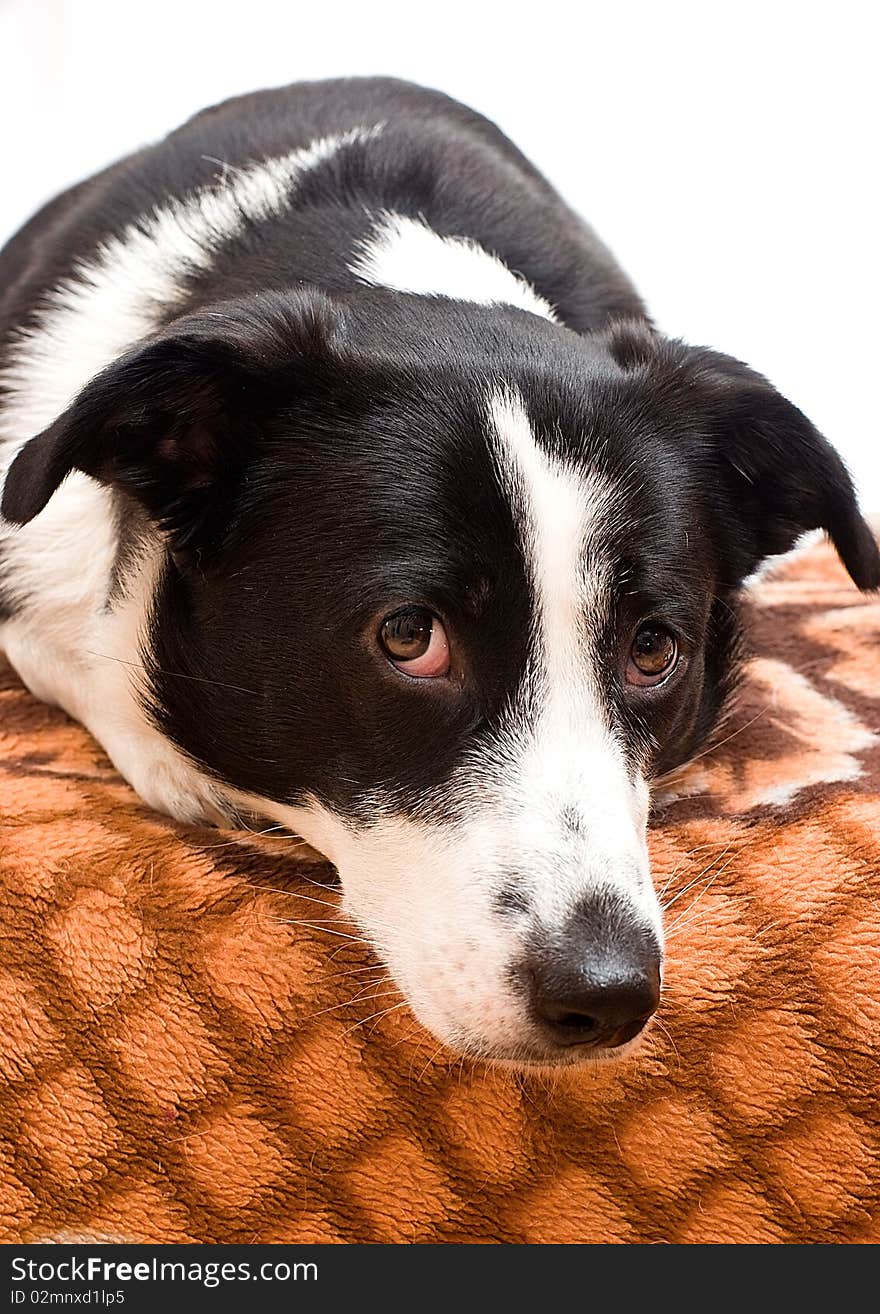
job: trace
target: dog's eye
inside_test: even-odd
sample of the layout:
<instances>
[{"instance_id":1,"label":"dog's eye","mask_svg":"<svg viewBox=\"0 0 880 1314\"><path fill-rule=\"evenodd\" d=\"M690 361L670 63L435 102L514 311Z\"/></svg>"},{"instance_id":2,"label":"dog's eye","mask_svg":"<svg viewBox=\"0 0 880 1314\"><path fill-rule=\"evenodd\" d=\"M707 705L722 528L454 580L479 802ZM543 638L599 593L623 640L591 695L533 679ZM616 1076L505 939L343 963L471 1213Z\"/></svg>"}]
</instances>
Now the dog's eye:
<instances>
[{"instance_id":1,"label":"dog's eye","mask_svg":"<svg viewBox=\"0 0 880 1314\"><path fill-rule=\"evenodd\" d=\"M427 609L414 607L402 609L385 618L381 626L379 638L385 653L397 668L407 675L420 678L433 678L446 675L449 670L450 660L448 639L442 622Z\"/></svg>"},{"instance_id":2,"label":"dog's eye","mask_svg":"<svg viewBox=\"0 0 880 1314\"><path fill-rule=\"evenodd\" d=\"M666 627L651 622L640 627L631 646L627 667L626 678L629 683L643 687L658 684L674 669L678 659L678 645L675 638Z\"/></svg>"}]
</instances>

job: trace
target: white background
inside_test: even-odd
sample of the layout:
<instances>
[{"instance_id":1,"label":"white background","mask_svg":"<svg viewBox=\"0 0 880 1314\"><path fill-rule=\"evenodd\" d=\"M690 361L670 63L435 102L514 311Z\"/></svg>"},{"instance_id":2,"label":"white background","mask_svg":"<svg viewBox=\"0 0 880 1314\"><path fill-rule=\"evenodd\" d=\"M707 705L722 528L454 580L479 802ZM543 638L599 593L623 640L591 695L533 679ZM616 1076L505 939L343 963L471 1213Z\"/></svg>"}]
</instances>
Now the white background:
<instances>
[{"instance_id":1,"label":"white background","mask_svg":"<svg viewBox=\"0 0 880 1314\"><path fill-rule=\"evenodd\" d=\"M493 118L593 224L632 275L660 326L667 332L731 352L763 371L812 418L844 454L868 509L880 513L880 449L877 400L880 287L878 184L878 19L872 0L838 0L832 5L766 0L657 0L506 3L452 0L298 3L281 0L0 0L0 132L2 136L0 242L55 191L167 130L197 109L231 94L303 78L387 72L440 88Z\"/></svg>"}]
</instances>

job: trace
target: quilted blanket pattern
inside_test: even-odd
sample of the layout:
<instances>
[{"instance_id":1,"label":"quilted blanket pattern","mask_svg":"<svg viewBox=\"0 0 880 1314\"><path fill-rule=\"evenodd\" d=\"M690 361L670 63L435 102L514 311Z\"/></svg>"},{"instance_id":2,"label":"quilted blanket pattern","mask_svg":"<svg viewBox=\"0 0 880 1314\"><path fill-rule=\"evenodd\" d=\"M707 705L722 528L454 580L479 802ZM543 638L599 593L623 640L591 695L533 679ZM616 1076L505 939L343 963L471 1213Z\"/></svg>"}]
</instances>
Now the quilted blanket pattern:
<instances>
[{"instance_id":1,"label":"quilted blanket pattern","mask_svg":"<svg viewBox=\"0 0 880 1314\"><path fill-rule=\"evenodd\" d=\"M880 1240L880 601L858 595L824 545L792 558L755 588L748 610L753 655L740 699L713 747L669 784L655 811L649 840L669 934L663 1005L636 1055L618 1064L534 1076L470 1065L446 1053L419 1027L365 944L339 912L331 868L293 837L182 827L150 812L121 781L86 732L30 697L0 664L0 1235L7 1240L90 1238L165 1241L863 1242Z\"/></svg>"}]
</instances>

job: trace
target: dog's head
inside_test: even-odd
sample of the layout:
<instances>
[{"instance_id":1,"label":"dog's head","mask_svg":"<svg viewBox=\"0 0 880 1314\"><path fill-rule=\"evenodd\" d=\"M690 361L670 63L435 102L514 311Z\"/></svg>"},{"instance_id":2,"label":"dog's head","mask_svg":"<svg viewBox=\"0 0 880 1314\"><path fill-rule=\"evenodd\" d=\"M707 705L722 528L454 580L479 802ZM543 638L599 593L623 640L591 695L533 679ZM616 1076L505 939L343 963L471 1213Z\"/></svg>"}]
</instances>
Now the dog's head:
<instances>
[{"instance_id":1,"label":"dog's head","mask_svg":"<svg viewBox=\"0 0 880 1314\"><path fill-rule=\"evenodd\" d=\"M143 624L152 716L185 752L272 817L291 823L338 864L347 909L370 937L421 1020L450 1045L480 1056L549 1062L621 1053L658 1005L663 931L644 843L651 780L690 757L712 728L732 679L735 592L766 556L786 551L806 529L824 528L860 588L878 587L880 560L841 461L808 421L762 378L728 357L663 340L636 322L585 338L519 311L368 292L337 299L303 291L216 306L175 322L91 382L68 411L20 452L8 476L2 510L20 523L34 517L73 468L122 490L162 532L168 554Z\"/></svg>"}]
</instances>

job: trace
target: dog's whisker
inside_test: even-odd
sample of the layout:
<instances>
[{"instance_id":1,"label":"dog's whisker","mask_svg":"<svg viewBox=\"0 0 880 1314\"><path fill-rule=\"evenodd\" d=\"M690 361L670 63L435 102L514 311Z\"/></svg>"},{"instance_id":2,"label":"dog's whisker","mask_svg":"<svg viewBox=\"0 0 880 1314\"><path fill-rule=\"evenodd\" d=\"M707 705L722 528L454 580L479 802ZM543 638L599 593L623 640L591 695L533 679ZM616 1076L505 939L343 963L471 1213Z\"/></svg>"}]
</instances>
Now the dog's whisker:
<instances>
[{"instance_id":1,"label":"dog's whisker","mask_svg":"<svg viewBox=\"0 0 880 1314\"><path fill-rule=\"evenodd\" d=\"M753 725L770 710L773 704L768 703L746 722L737 728L728 735L687 760L680 770L684 773L692 764L714 753L719 749L730 742ZM663 781L656 782L662 786Z\"/></svg>"},{"instance_id":2,"label":"dog's whisker","mask_svg":"<svg viewBox=\"0 0 880 1314\"><path fill-rule=\"evenodd\" d=\"M729 845L718 857L713 864L706 868L702 874L708 877L696 897L680 913L677 918L670 923L670 927L674 927L679 919L687 914L696 905L706 892L725 871L741 856L739 851L732 852L725 862L715 870L711 868L731 851ZM693 888L694 882L690 882L688 887ZM670 904L664 911L668 911Z\"/></svg>"},{"instance_id":3,"label":"dog's whisker","mask_svg":"<svg viewBox=\"0 0 880 1314\"><path fill-rule=\"evenodd\" d=\"M367 990L360 992L350 1000L331 1005L309 1015L303 1019L301 1025L309 1023L320 1017L336 1011L349 1008L358 1003L380 999L394 995L400 996L400 991L396 989L381 991L371 994ZM369 984L381 985L383 982Z\"/></svg>"},{"instance_id":4,"label":"dog's whisker","mask_svg":"<svg viewBox=\"0 0 880 1314\"><path fill-rule=\"evenodd\" d=\"M735 853L718 871L714 873L692 902L673 922L666 931L666 940L674 938L674 932L690 924L692 919L688 916L696 907L711 887L736 858Z\"/></svg>"},{"instance_id":5,"label":"dog's whisker","mask_svg":"<svg viewBox=\"0 0 880 1314\"><path fill-rule=\"evenodd\" d=\"M389 984L394 985L392 978L386 975L382 975L360 982L356 981L352 983L358 987L356 994L349 1000L345 1003L337 1002L330 1007L334 1008L345 1007L368 994L370 990L375 989L384 984ZM325 984L328 978L324 978L315 984Z\"/></svg>"},{"instance_id":6,"label":"dog's whisker","mask_svg":"<svg viewBox=\"0 0 880 1314\"><path fill-rule=\"evenodd\" d=\"M288 918L274 918L273 920L280 924L300 926L320 933L333 935L351 943L363 944L372 949L372 942L364 937L333 930L319 922L312 922L304 920Z\"/></svg>"},{"instance_id":7,"label":"dog's whisker","mask_svg":"<svg viewBox=\"0 0 880 1314\"><path fill-rule=\"evenodd\" d=\"M302 882L323 891L341 896L341 887L339 882L328 884L317 881L298 872L297 879Z\"/></svg>"},{"instance_id":8,"label":"dog's whisker","mask_svg":"<svg viewBox=\"0 0 880 1314\"><path fill-rule=\"evenodd\" d=\"M340 953L351 949L351 946L343 943L327 954L327 962L330 963L334 961ZM359 957L363 950L357 950Z\"/></svg>"},{"instance_id":9,"label":"dog's whisker","mask_svg":"<svg viewBox=\"0 0 880 1314\"><path fill-rule=\"evenodd\" d=\"M732 845L728 844L724 849L711 860L707 865L667 902L661 905L661 909L664 914L704 877L712 868L718 862L729 852Z\"/></svg>"},{"instance_id":10,"label":"dog's whisker","mask_svg":"<svg viewBox=\"0 0 880 1314\"><path fill-rule=\"evenodd\" d=\"M656 1026L664 1033L673 1051L680 1067L682 1061L681 1056L676 1045L672 1034L668 1026L661 1017L655 1014L653 1021Z\"/></svg>"},{"instance_id":11,"label":"dog's whisker","mask_svg":"<svg viewBox=\"0 0 880 1314\"><path fill-rule=\"evenodd\" d=\"M408 1007L408 1002L405 1000L389 1008L382 1010L377 1013L360 1020L346 1031L343 1036L347 1036L360 1027L371 1021L378 1020L387 1015L401 1008Z\"/></svg>"},{"instance_id":12,"label":"dog's whisker","mask_svg":"<svg viewBox=\"0 0 880 1314\"><path fill-rule=\"evenodd\" d=\"M662 899L672 881L691 865L688 860L698 853L703 852L712 846L708 844L702 844L686 852L683 860L672 870L663 886L657 893L657 897L662 907Z\"/></svg>"},{"instance_id":13,"label":"dog's whisker","mask_svg":"<svg viewBox=\"0 0 880 1314\"><path fill-rule=\"evenodd\" d=\"M328 925L346 925L345 919L341 917L313 918L309 920L290 918L277 917L272 919L277 922L309 926L316 928Z\"/></svg>"},{"instance_id":14,"label":"dog's whisker","mask_svg":"<svg viewBox=\"0 0 880 1314\"><path fill-rule=\"evenodd\" d=\"M444 1047L442 1041L433 1051L427 1062L421 1070L415 1081L420 1082L428 1070L433 1064L438 1055L440 1054Z\"/></svg>"},{"instance_id":15,"label":"dog's whisker","mask_svg":"<svg viewBox=\"0 0 880 1314\"><path fill-rule=\"evenodd\" d=\"M287 831L288 827L278 826L272 826L262 830L255 830L240 822L236 830L243 833L235 833L228 839L215 844L201 845L192 845L196 850L205 852L248 843L248 837L259 838L270 836L274 841L288 843L292 842L296 848L309 848L308 842L291 833L282 835L272 835L272 831L281 830ZM298 879L305 880L304 876L298 874Z\"/></svg>"},{"instance_id":16,"label":"dog's whisker","mask_svg":"<svg viewBox=\"0 0 880 1314\"><path fill-rule=\"evenodd\" d=\"M274 887L250 884L249 888L272 893L291 898L307 901L329 908L338 910L341 906L339 900L335 901L320 899L295 890L285 890Z\"/></svg>"},{"instance_id":17,"label":"dog's whisker","mask_svg":"<svg viewBox=\"0 0 880 1314\"><path fill-rule=\"evenodd\" d=\"M268 836L277 841L286 843L293 842L299 847L311 847L305 839L284 823L274 823L262 829L255 829L247 824L246 820L240 816L238 820L238 829L254 837L264 837Z\"/></svg>"},{"instance_id":18,"label":"dog's whisker","mask_svg":"<svg viewBox=\"0 0 880 1314\"><path fill-rule=\"evenodd\" d=\"M258 699L261 695L256 691L244 687L205 677L166 670L157 666L147 667L143 664L129 659L124 659L111 654L102 653L87 649L82 649L85 655L117 663L141 671L148 676L152 673L160 674L167 677L191 681L212 687L246 694Z\"/></svg>"},{"instance_id":19,"label":"dog's whisker","mask_svg":"<svg viewBox=\"0 0 880 1314\"><path fill-rule=\"evenodd\" d=\"M356 967L326 974L317 979L316 984L323 984L327 982L357 975L364 975L368 973L383 970L383 965L375 962Z\"/></svg>"},{"instance_id":20,"label":"dog's whisker","mask_svg":"<svg viewBox=\"0 0 880 1314\"><path fill-rule=\"evenodd\" d=\"M768 932L785 923L785 919L777 919L776 921L766 924L754 933L754 938L756 939ZM790 923L796 923L801 918L792 918Z\"/></svg>"},{"instance_id":21,"label":"dog's whisker","mask_svg":"<svg viewBox=\"0 0 880 1314\"><path fill-rule=\"evenodd\" d=\"M198 852L206 853L237 845L243 841L234 838L232 839L212 844L191 844L191 848Z\"/></svg>"},{"instance_id":22,"label":"dog's whisker","mask_svg":"<svg viewBox=\"0 0 880 1314\"><path fill-rule=\"evenodd\" d=\"M705 879L709 877L716 860L714 860L710 865L702 870L695 876L670 900L668 904L661 905L661 913L665 916L672 907L682 898L697 886Z\"/></svg>"}]
</instances>

